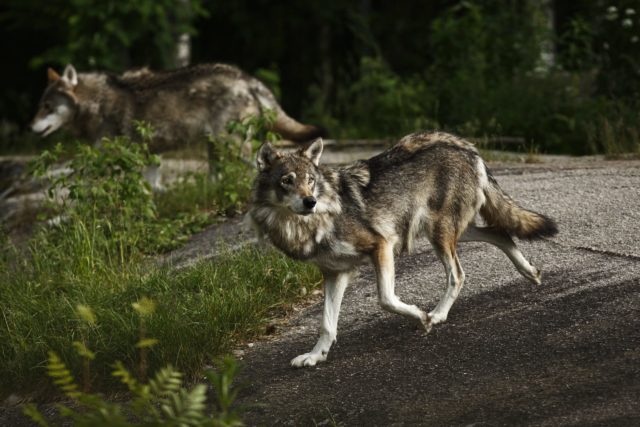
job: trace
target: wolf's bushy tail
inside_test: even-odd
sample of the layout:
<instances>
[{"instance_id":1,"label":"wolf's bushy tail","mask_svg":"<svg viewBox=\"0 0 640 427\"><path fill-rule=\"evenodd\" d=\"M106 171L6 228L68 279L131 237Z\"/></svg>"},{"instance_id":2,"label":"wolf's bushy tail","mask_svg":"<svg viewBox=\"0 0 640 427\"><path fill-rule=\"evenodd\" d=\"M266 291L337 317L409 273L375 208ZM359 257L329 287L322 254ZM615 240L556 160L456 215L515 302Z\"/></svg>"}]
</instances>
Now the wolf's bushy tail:
<instances>
[{"instance_id":1,"label":"wolf's bushy tail","mask_svg":"<svg viewBox=\"0 0 640 427\"><path fill-rule=\"evenodd\" d=\"M277 114L275 122L273 126L273 130L281 135L285 139L286 139L298 142L305 142L318 137L327 137L327 132L324 128L317 126L303 124L288 116L280 107L275 110Z\"/></svg>"},{"instance_id":2,"label":"wolf's bushy tail","mask_svg":"<svg viewBox=\"0 0 640 427\"><path fill-rule=\"evenodd\" d=\"M252 94L258 102L261 109L274 110L276 117L271 129L279 134L285 139L297 142L305 142L318 137L328 137L328 132L323 127L311 125L303 124L292 118L284 111L272 93L263 83L254 78L250 83L250 90Z\"/></svg>"},{"instance_id":3,"label":"wolf's bushy tail","mask_svg":"<svg viewBox=\"0 0 640 427\"><path fill-rule=\"evenodd\" d=\"M486 222L489 227L495 227L503 230L512 235L522 239L536 239L553 236L558 233L558 228L554 220L546 216L533 211L528 210L520 206L500 188L495 179L487 168L488 184L484 189L486 201L480 209L480 214Z\"/></svg>"}]
</instances>

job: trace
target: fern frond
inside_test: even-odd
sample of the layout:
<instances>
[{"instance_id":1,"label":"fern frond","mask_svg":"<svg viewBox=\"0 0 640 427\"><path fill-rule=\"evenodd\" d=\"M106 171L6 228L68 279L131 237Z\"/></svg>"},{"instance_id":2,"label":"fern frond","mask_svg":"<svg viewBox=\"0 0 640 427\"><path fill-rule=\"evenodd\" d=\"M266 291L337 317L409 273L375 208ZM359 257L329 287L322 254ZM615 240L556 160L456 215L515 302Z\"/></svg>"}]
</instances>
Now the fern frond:
<instances>
[{"instance_id":1,"label":"fern frond","mask_svg":"<svg viewBox=\"0 0 640 427\"><path fill-rule=\"evenodd\" d=\"M27 404L23 410L23 414L27 416L35 423L42 427L49 427L50 425L45 419L43 415L37 408L34 404Z\"/></svg>"},{"instance_id":2,"label":"fern frond","mask_svg":"<svg viewBox=\"0 0 640 427\"><path fill-rule=\"evenodd\" d=\"M175 393L182 387L182 374L170 365L161 369L157 372L154 378L149 381L149 385L152 395L159 397L165 396L171 393Z\"/></svg>"},{"instance_id":3,"label":"fern frond","mask_svg":"<svg viewBox=\"0 0 640 427\"><path fill-rule=\"evenodd\" d=\"M52 351L48 351L48 359L47 368L48 374L53 380L54 384L58 386L65 395L71 398L77 398L80 394L78 385L75 382L75 380L71 373L64 363L56 353Z\"/></svg>"},{"instance_id":4,"label":"fern frond","mask_svg":"<svg viewBox=\"0 0 640 427\"><path fill-rule=\"evenodd\" d=\"M190 426L200 426L207 418L205 414L206 404L206 386L202 385L197 385L190 391L182 389L167 396L163 401L161 408L169 425Z\"/></svg>"},{"instance_id":5,"label":"fern frond","mask_svg":"<svg viewBox=\"0 0 640 427\"><path fill-rule=\"evenodd\" d=\"M83 342L77 341L73 341L72 344L75 349L76 349L76 353L80 356L88 360L94 360L95 358L95 353L88 349L88 348Z\"/></svg>"},{"instance_id":6,"label":"fern frond","mask_svg":"<svg viewBox=\"0 0 640 427\"><path fill-rule=\"evenodd\" d=\"M138 382L124 366L120 361L114 362L114 371L112 372L112 376L119 378L120 382L126 385L131 392L135 392L138 388Z\"/></svg>"}]
</instances>

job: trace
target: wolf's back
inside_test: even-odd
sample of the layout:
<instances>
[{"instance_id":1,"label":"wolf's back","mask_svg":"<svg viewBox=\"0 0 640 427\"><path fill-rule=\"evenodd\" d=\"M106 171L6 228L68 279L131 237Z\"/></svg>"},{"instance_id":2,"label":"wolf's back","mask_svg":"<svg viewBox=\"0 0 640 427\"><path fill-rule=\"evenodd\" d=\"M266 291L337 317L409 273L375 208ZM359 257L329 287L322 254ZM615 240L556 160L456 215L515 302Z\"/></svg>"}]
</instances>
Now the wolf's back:
<instances>
[{"instance_id":1,"label":"wolf's back","mask_svg":"<svg viewBox=\"0 0 640 427\"><path fill-rule=\"evenodd\" d=\"M484 189L486 200L485 204L480 208L480 214L486 222L489 227L494 227L505 231L510 234L522 239L536 239L553 236L558 233L558 228L554 220L546 216L533 211L528 210L520 206L500 188L497 182L487 169L488 183Z\"/></svg>"}]
</instances>

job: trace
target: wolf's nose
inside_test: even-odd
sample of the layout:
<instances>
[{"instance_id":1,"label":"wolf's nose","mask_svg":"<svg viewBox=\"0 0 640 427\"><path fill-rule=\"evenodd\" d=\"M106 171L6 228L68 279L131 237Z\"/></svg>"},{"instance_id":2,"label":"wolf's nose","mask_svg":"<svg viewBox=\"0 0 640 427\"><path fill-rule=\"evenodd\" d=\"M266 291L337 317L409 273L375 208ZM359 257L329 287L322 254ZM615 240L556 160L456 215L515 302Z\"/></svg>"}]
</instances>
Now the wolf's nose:
<instances>
[{"instance_id":1,"label":"wolf's nose","mask_svg":"<svg viewBox=\"0 0 640 427\"><path fill-rule=\"evenodd\" d=\"M317 202L315 198L313 196L309 196L304 198L303 199L303 203L306 208L311 209L315 206Z\"/></svg>"}]
</instances>

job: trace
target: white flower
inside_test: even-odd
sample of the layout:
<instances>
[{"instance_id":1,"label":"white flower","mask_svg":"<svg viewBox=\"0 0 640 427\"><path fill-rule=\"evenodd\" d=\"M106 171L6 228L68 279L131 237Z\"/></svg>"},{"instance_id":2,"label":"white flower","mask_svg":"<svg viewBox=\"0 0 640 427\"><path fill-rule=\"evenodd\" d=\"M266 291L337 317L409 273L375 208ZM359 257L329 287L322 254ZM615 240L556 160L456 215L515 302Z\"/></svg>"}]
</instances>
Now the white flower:
<instances>
[{"instance_id":1,"label":"white flower","mask_svg":"<svg viewBox=\"0 0 640 427\"><path fill-rule=\"evenodd\" d=\"M607 13L612 14L616 13L617 11L617 7L615 6L611 6L607 9Z\"/></svg>"},{"instance_id":2,"label":"white flower","mask_svg":"<svg viewBox=\"0 0 640 427\"><path fill-rule=\"evenodd\" d=\"M640 39L638 36L634 36L630 39L631 43L637 43Z\"/></svg>"},{"instance_id":3,"label":"white flower","mask_svg":"<svg viewBox=\"0 0 640 427\"><path fill-rule=\"evenodd\" d=\"M622 20L622 27L625 28L631 28L633 25L633 21L629 18L624 18L626 19Z\"/></svg>"},{"instance_id":4,"label":"white flower","mask_svg":"<svg viewBox=\"0 0 640 427\"><path fill-rule=\"evenodd\" d=\"M628 15L635 15L635 10L631 8L627 8L625 11L625 14Z\"/></svg>"}]
</instances>

